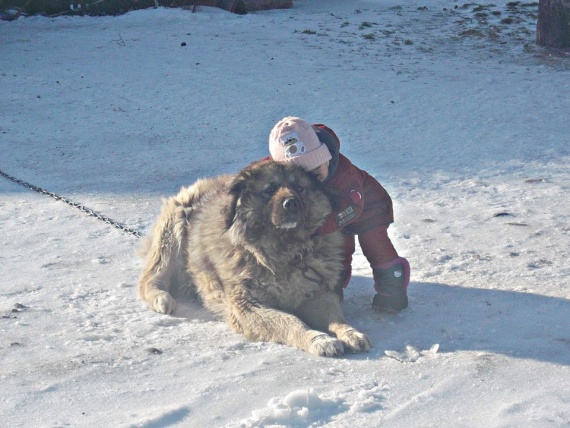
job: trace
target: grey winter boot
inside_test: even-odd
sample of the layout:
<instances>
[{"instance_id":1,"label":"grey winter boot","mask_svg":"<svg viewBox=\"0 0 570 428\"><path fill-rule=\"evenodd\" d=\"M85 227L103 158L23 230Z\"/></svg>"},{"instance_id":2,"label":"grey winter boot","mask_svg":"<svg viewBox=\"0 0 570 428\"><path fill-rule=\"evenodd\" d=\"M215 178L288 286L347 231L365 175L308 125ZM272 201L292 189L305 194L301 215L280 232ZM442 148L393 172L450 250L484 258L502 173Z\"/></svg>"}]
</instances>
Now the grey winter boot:
<instances>
[{"instance_id":1,"label":"grey winter boot","mask_svg":"<svg viewBox=\"0 0 570 428\"><path fill-rule=\"evenodd\" d=\"M410 274L410 270L408 261L401 257L399 257L381 268L372 269L377 293L374 297L372 305L374 309L381 312L394 313L398 312L408 307L407 287L409 283Z\"/></svg>"}]
</instances>

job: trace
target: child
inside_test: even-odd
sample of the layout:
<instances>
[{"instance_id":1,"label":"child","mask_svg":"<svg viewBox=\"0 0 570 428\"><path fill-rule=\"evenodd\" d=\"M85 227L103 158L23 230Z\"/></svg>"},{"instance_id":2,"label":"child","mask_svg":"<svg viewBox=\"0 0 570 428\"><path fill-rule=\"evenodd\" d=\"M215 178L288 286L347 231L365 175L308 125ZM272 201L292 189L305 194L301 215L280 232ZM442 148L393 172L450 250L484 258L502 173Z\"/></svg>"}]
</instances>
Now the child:
<instances>
[{"instance_id":1,"label":"child","mask_svg":"<svg viewBox=\"0 0 570 428\"><path fill-rule=\"evenodd\" d=\"M393 222L393 212L391 198L379 182L367 173L353 165L344 155L340 154L340 141L334 132L326 126L321 124L311 125L298 117L285 117L274 126L269 138L269 150L273 160L281 162L293 162L316 174L318 178L332 192L334 199L333 212L317 233L325 234L340 230L345 236L343 274L336 290L341 298L351 278L351 266L352 256L355 250L355 235L357 235L363 253L372 268L376 293L373 299L373 308L379 311L396 312L408 307L407 288L410 278L410 269L408 261L398 255L387 234L388 225Z\"/></svg>"}]
</instances>

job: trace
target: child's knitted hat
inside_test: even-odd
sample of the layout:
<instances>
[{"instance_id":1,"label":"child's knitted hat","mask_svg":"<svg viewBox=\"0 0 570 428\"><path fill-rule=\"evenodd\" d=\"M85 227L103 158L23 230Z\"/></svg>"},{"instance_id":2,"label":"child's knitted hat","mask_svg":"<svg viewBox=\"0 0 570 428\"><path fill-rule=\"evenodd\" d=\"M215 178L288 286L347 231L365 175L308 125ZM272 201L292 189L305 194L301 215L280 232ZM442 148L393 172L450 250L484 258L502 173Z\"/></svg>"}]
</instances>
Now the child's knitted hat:
<instances>
[{"instance_id":1,"label":"child's knitted hat","mask_svg":"<svg viewBox=\"0 0 570 428\"><path fill-rule=\"evenodd\" d=\"M291 162L301 166L307 170L313 170L331 159L332 157L330 152L326 145L319 140L317 134L309 123L297 117L286 117L275 125L270 134L269 141L269 149L272 159L279 162Z\"/></svg>"}]
</instances>

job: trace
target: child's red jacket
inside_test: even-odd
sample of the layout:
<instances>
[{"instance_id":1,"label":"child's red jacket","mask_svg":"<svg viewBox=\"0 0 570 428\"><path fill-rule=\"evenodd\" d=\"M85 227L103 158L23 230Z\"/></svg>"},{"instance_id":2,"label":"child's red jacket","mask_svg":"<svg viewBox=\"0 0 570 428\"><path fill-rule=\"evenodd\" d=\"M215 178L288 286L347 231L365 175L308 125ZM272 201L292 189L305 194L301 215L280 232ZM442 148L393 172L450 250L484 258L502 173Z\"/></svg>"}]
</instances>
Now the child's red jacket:
<instances>
[{"instance_id":1,"label":"child's red jacket","mask_svg":"<svg viewBox=\"0 0 570 428\"><path fill-rule=\"evenodd\" d=\"M392 200L387 192L375 178L352 164L349 159L339 153L340 141L334 132L326 126L321 124L314 124L313 127L318 136L320 141L327 145L332 156L329 168L329 175L323 184L330 190L335 200L332 213L324 224L319 230L319 234L325 234L340 230L349 234L360 235L380 226L386 227L394 221L393 214Z\"/></svg>"}]
</instances>

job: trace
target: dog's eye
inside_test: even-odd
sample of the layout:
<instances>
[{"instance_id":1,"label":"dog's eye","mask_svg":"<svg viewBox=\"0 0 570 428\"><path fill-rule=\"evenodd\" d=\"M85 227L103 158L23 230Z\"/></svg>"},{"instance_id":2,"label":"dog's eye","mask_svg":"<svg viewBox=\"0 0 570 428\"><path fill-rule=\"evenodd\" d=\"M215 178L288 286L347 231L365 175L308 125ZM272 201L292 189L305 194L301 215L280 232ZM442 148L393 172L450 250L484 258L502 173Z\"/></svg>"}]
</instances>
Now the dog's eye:
<instances>
[{"instance_id":1,"label":"dog's eye","mask_svg":"<svg viewBox=\"0 0 570 428\"><path fill-rule=\"evenodd\" d=\"M276 190L275 186L271 185L269 185L264 188L262 193L266 196L269 197L270 197L274 194Z\"/></svg>"},{"instance_id":2,"label":"dog's eye","mask_svg":"<svg viewBox=\"0 0 570 428\"><path fill-rule=\"evenodd\" d=\"M296 184L292 187L294 188L296 192L301 193L303 193L305 189L301 184Z\"/></svg>"}]
</instances>

